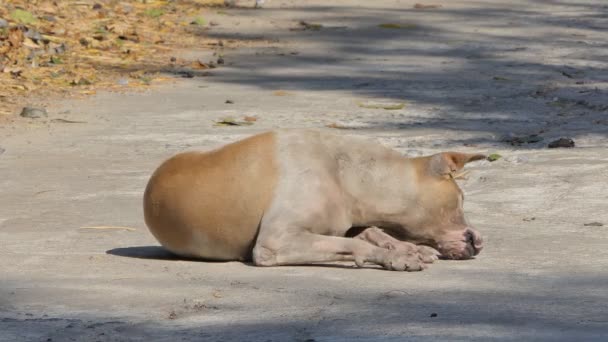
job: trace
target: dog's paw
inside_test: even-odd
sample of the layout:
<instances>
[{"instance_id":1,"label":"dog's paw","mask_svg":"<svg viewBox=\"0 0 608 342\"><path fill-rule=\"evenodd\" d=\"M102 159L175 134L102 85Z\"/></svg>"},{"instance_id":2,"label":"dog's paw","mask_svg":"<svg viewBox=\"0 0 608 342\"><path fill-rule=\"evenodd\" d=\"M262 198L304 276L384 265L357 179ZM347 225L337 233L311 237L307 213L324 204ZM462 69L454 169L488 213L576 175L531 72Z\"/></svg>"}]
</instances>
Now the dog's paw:
<instances>
[{"instance_id":1,"label":"dog's paw","mask_svg":"<svg viewBox=\"0 0 608 342\"><path fill-rule=\"evenodd\" d=\"M433 263L434 261L439 259L440 253L435 249L434 248L422 245L418 245L420 246L417 246L417 251L421 260L425 263Z\"/></svg>"},{"instance_id":2,"label":"dog's paw","mask_svg":"<svg viewBox=\"0 0 608 342\"><path fill-rule=\"evenodd\" d=\"M387 270L400 271L406 271L411 272L416 271L420 271L426 268L425 264L417 254L405 254L391 251L384 260L383 265Z\"/></svg>"}]
</instances>

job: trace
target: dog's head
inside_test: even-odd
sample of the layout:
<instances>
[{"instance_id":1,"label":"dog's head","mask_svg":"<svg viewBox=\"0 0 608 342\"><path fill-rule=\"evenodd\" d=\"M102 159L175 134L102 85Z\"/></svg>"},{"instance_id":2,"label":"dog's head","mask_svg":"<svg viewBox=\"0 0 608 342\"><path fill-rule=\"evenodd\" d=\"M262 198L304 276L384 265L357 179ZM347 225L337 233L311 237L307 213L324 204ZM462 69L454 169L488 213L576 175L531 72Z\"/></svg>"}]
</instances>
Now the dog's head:
<instances>
[{"instance_id":1,"label":"dog's head","mask_svg":"<svg viewBox=\"0 0 608 342\"><path fill-rule=\"evenodd\" d=\"M450 259L468 259L478 254L483 247L483 241L481 235L469 225L465 217L463 209L464 195L455 180L464 177L463 167L466 163L486 158L480 154L468 154L452 152L445 152L426 157L412 158L413 163L416 169L417 187L413 201L413 209L408 216L405 227L408 240L427 245L436 249L440 252L443 258Z\"/></svg>"}]
</instances>

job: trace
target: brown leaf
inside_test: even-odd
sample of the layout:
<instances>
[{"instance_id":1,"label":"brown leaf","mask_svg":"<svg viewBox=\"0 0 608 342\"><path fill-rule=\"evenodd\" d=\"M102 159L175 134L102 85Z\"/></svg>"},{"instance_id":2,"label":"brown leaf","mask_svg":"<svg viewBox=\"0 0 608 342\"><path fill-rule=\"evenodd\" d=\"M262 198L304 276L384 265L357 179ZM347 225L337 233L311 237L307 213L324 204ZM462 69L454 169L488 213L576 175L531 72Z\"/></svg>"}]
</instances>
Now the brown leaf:
<instances>
[{"instance_id":1,"label":"brown leaf","mask_svg":"<svg viewBox=\"0 0 608 342\"><path fill-rule=\"evenodd\" d=\"M416 3L413 7L416 9L432 9L441 8L442 6L443 5L431 4L426 4Z\"/></svg>"},{"instance_id":2,"label":"brown leaf","mask_svg":"<svg viewBox=\"0 0 608 342\"><path fill-rule=\"evenodd\" d=\"M284 96L291 95L291 93L287 91L283 90L278 90L273 92L273 95L278 96Z\"/></svg>"},{"instance_id":3,"label":"brown leaf","mask_svg":"<svg viewBox=\"0 0 608 342\"><path fill-rule=\"evenodd\" d=\"M9 32L8 39L13 48L17 48L21 45L24 40L24 35L22 30L18 28L14 27L16 28L11 28Z\"/></svg>"}]
</instances>

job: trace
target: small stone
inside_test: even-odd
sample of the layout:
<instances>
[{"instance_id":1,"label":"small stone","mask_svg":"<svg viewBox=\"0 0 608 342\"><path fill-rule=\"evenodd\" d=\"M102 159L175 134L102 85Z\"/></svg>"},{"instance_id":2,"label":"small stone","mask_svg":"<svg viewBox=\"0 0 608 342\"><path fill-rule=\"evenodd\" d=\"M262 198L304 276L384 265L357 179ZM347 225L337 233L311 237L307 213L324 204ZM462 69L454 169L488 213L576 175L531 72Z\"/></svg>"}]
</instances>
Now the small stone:
<instances>
[{"instance_id":1,"label":"small stone","mask_svg":"<svg viewBox=\"0 0 608 342\"><path fill-rule=\"evenodd\" d=\"M118 80L117 83L122 86L125 86L129 84L129 80L124 78L122 78Z\"/></svg>"},{"instance_id":2,"label":"small stone","mask_svg":"<svg viewBox=\"0 0 608 342\"><path fill-rule=\"evenodd\" d=\"M413 149L409 149L411 150L407 150L405 154L406 154L408 158L409 156L410 158L423 156L425 154L422 151Z\"/></svg>"},{"instance_id":3,"label":"small stone","mask_svg":"<svg viewBox=\"0 0 608 342\"><path fill-rule=\"evenodd\" d=\"M181 71L177 74L184 78L192 78L196 75L193 72L189 71Z\"/></svg>"},{"instance_id":4,"label":"small stone","mask_svg":"<svg viewBox=\"0 0 608 342\"><path fill-rule=\"evenodd\" d=\"M217 64L219 65L220 64L224 64L224 60L223 57L219 57L217 60Z\"/></svg>"},{"instance_id":5,"label":"small stone","mask_svg":"<svg viewBox=\"0 0 608 342\"><path fill-rule=\"evenodd\" d=\"M47 117L48 115L47 111L43 108L28 107L24 107L21 112L20 115L21 117L30 118L38 118Z\"/></svg>"},{"instance_id":6,"label":"small stone","mask_svg":"<svg viewBox=\"0 0 608 342\"><path fill-rule=\"evenodd\" d=\"M102 9L102 5L98 3L95 3L92 7L93 10L100 10Z\"/></svg>"},{"instance_id":7,"label":"small stone","mask_svg":"<svg viewBox=\"0 0 608 342\"><path fill-rule=\"evenodd\" d=\"M585 223L584 226L600 227L603 226L603 223L595 221L593 222Z\"/></svg>"},{"instance_id":8,"label":"small stone","mask_svg":"<svg viewBox=\"0 0 608 342\"><path fill-rule=\"evenodd\" d=\"M53 34L57 36L61 36L65 35L67 31L63 28L57 28L53 30Z\"/></svg>"},{"instance_id":9,"label":"small stone","mask_svg":"<svg viewBox=\"0 0 608 342\"><path fill-rule=\"evenodd\" d=\"M235 103L231 100L226 100L225 103L228 104L233 104Z\"/></svg>"},{"instance_id":10,"label":"small stone","mask_svg":"<svg viewBox=\"0 0 608 342\"><path fill-rule=\"evenodd\" d=\"M529 161L529 158L525 156L510 156L503 159L506 160L504 161L515 164L524 163Z\"/></svg>"},{"instance_id":11,"label":"small stone","mask_svg":"<svg viewBox=\"0 0 608 342\"><path fill-rule=\"evenodd\" d=\"M170 62L175 63L177 61L176 57L171 57L170 60Z\"/></svg>"},{"instance_id":12,"label":"small stone","mask_svg":"<svg viewBox=\"0 0 608 342\"><path fill-rule=\"evenodd\" d=\"M25 34L26 37L31 39L36 42L42 40L42 35L37 31L32 29L28 29Z\"/></svg>"},{"instance_id":13,"label":"small stone","mask_svg":"<svg viewBox=\"0 0 608 342\"><path fill-rule=\"evenodd\" d=\"M65 53L66 49L66 45L63 43L59 44L54 44L49 47L49 52L52 54L61 54Z\"/></svg>"},{"instance_id":14,"label":"small stone","mask_svg":"<svg viewBox=\"0 0 608 342\"><path fill-rule=\"evenodd\" d=\"M133 6L130 6L132 5L126 3L122 3L121 6L122 11L124 14L128 14L132 12L133 10Z\"/></svg>"},{"instance_id":15,"label":"small stone","mask_svg":"<svg viewBox=\"0 0 608 342\"><path fill-rule=\"evenodd\" d=\"M8 23L7 20L0 18L0 28L6 28L8 27Z\"/></svg>"},{"instance_id":16,"label":"small stone","mask_svg":"<svg viewBox=\"0 0 608 342\"><path fill-rule=\"evenodd\" d=\"M561 138L556 140L549 143L548 148L571 148L575 147L575 143L572 139L568 138Z\"/></svg>"},{"instance_id":17,"label":"small stone","mask_svg":"<svg viewBox=\"0 0 608 342\"><path fill-rule=\"evenodd\" d=\"M436 313L431 313L430 316L432 318L436 317L439 315Z\"/></svg>"}]
</instances>

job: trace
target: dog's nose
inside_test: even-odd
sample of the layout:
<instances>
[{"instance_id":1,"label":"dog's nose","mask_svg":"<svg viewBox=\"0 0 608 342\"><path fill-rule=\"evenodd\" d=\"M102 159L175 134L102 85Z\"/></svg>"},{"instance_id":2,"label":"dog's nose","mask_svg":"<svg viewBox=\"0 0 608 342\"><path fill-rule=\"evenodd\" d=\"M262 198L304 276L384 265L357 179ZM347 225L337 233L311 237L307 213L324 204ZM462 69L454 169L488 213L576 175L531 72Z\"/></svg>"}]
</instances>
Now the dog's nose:
<instances>
[{"instance_id":1,"label":"dog's nose","mask_svg":"<svg viewBox=\"0 0 608 342\"><path fill-rule=\"evenodd\" d=\"M475 252L474 255L477 255L483 248L483 239L481 235L475 230L471 228L468 228L465 232L465 239L473 248Z\"/></svg>"}]
</instances>

